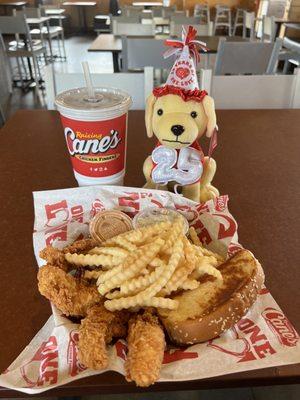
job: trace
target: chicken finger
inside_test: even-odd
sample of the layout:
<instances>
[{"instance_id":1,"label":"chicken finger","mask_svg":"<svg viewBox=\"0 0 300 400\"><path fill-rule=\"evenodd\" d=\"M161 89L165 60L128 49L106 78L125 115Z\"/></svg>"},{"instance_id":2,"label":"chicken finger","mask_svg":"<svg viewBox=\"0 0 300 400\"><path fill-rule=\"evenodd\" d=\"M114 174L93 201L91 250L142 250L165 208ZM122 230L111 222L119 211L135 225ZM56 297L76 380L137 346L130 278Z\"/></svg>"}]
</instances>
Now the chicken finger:
<instances>
[{"instance_id":1,"label":"chicken finger","mask_svg":"<svg viewBox=\"0 0 300 400\"><path fill-rule=\"evenodd\" d=\"M135 381L137 386L146 387L154 383L158 379L163 359L165 344L165 338L163 330L157 318L157 317L146 311L143 315L133 316L129 322L129 330L127 339L128 345L128 352L127 359L125 364L126 376L127 381Z\"/></svg>"}]
</instances>

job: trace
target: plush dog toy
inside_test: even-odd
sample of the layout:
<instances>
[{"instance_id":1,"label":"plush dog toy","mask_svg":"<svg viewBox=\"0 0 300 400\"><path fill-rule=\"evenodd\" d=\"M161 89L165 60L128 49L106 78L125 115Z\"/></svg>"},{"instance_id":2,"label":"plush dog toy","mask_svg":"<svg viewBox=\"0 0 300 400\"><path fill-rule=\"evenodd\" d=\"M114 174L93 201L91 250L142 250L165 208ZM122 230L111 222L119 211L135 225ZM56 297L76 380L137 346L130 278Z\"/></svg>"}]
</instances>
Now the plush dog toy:
<instances>
[{"instance_id":1,"label":"plush dog toy","mask_svg":"<svg viewBox=\"0 0 300 400\"><path fill-rule=\"evenodd\" d=\"M177 59L171 71L165 86L155 88L152 94L147 98L145 117L146 128L148 137L156 136L158 140L157 145L150 156L145 160L143 170L146 180L145 188L156 188L167 190L173 187L177 193L177 186L182 186L182 194L191 200L204 202L219 195L218 190L210 184L216 171L216 163L212 158L204 156L200 146L197 141L204 133L210 138L216 133L216 117L213 99L207 95L206 91L199 90L194 63L191 53L194 54L196 61L199 54L197 46L199 42L194 40L196 31L190 26L188 32L184 32L184 41L166 41L172 47L176 42L175 52L180 51L180 55Z\"/></svg>"}]
</instances>

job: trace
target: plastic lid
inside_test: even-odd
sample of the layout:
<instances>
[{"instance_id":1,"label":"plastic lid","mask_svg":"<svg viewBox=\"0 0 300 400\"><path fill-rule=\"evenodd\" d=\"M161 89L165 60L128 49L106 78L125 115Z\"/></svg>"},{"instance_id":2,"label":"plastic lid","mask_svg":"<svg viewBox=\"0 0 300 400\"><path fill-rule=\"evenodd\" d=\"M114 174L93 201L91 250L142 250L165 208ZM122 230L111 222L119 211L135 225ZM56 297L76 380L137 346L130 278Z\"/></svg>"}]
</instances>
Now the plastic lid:
<instances>
[{"instance_id":1,"label":"plastic lid","mask_svg":"<svg viewBox=\"0 0 300 400\"><path fill-rule=\"evenodd\" d=\"M65 91L56 96L55 103L61 113L71 117L74 115L87 116L90 118L103 116L112 118L120 114L127 112L132 103L131 95L121 90L115 88L95 87L95 99L89 99L87 88L83 87L84 88L76 88Z\"/></svg>"}]
</instances>

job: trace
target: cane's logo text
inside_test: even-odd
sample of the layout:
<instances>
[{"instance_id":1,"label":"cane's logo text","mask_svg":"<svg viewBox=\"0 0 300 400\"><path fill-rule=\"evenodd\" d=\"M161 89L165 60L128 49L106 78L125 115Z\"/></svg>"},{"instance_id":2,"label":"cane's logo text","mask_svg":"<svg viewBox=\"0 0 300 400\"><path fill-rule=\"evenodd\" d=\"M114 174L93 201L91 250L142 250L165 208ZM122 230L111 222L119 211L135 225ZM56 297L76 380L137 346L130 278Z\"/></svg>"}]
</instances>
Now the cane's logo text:
<instances>
[{"instance_id":1,"label":"cane's logo text","mask_svg":"<svg viewBox=\"0 0 300 400\"><path fill-rule=\"evenodd\" d=\"M82 155L104 153L111 149L115 149L121 141L121 139L119 136L119 132L115 130L111 130L108 135L95 134L93 133L89 134L80 132L74 132L70 127L66 127L64 131L68 149L71 156L78 154Z\"/></svg>"}]
</instances>

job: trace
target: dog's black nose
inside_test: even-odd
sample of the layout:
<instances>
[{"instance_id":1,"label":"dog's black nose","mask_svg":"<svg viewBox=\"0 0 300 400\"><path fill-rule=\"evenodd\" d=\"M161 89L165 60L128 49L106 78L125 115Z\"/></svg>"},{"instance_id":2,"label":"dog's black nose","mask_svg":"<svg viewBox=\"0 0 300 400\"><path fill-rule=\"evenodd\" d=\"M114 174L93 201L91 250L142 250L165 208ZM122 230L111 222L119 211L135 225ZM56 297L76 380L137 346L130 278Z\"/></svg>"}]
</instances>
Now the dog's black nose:
<instances>
[{"instance_id":1,"label":"dog's black nose","mask_svg":"<svg viewBox=\"0 0 300 400\"><path fill-rule=\"evenodd\" d=\"M172 133L176 136L180 136L184 131L185 130L183 126L181 125L173 125L171 128Z\"/></svg>"}]
</instances>

